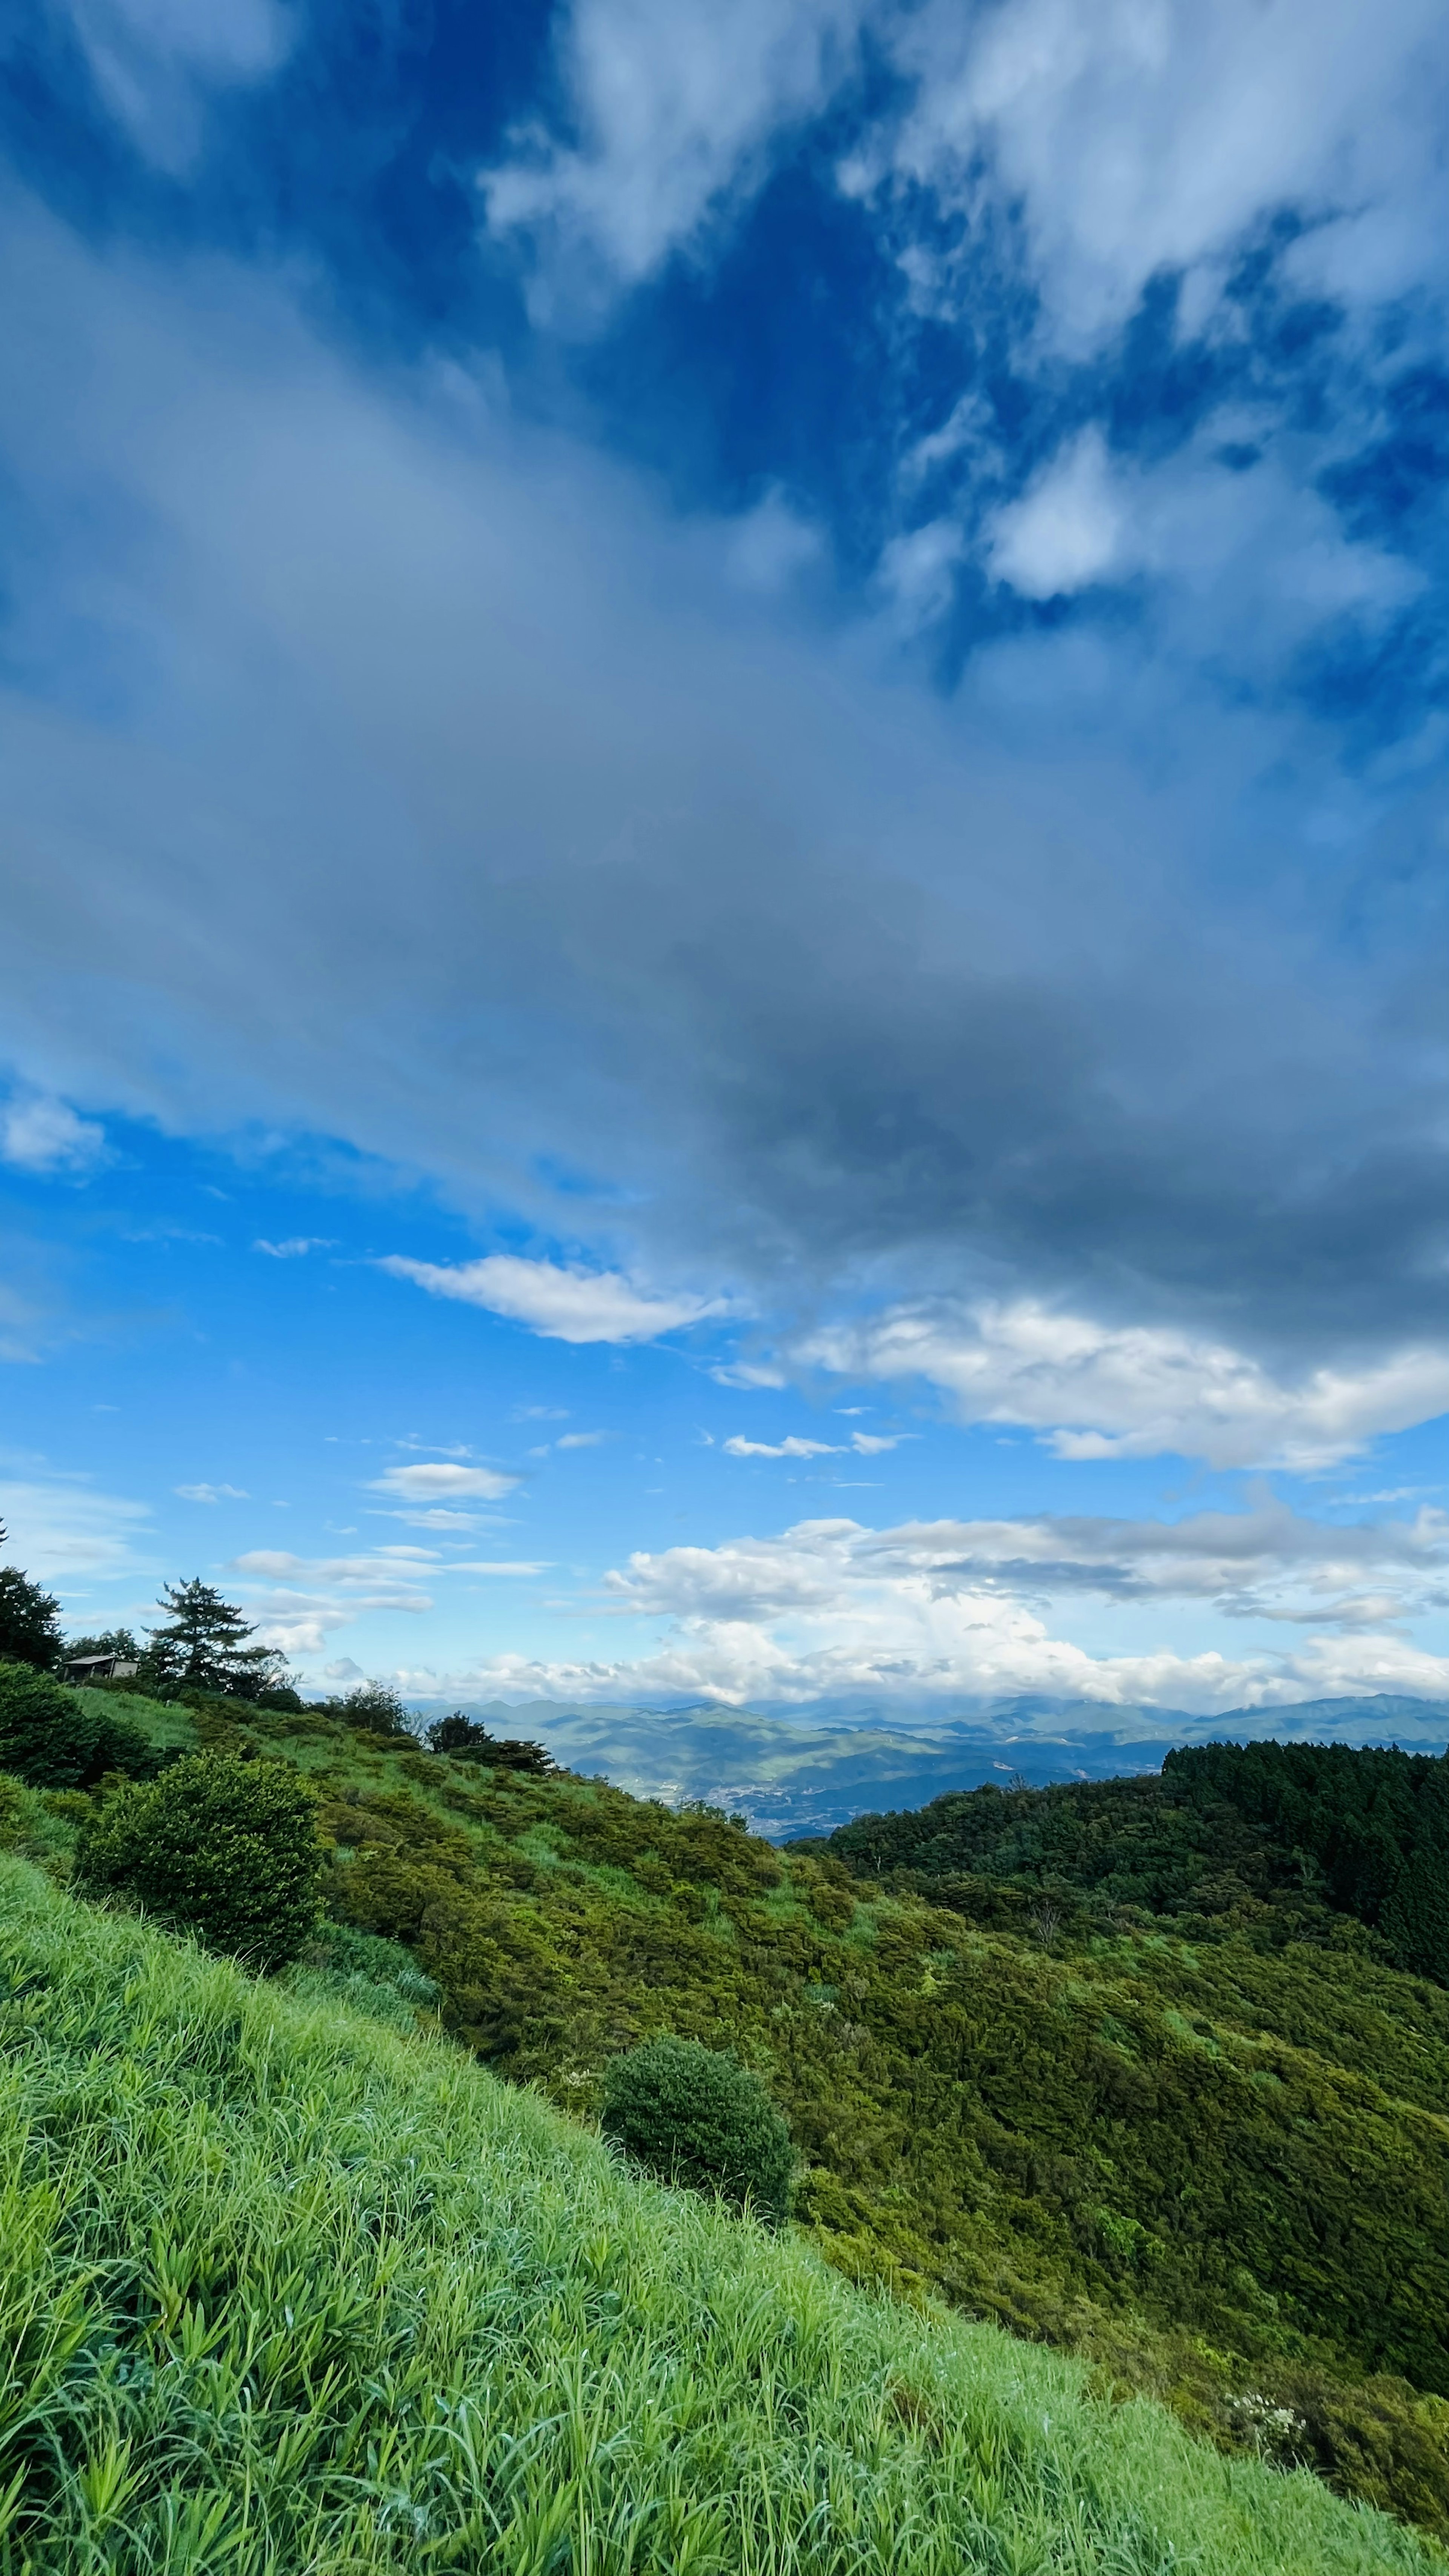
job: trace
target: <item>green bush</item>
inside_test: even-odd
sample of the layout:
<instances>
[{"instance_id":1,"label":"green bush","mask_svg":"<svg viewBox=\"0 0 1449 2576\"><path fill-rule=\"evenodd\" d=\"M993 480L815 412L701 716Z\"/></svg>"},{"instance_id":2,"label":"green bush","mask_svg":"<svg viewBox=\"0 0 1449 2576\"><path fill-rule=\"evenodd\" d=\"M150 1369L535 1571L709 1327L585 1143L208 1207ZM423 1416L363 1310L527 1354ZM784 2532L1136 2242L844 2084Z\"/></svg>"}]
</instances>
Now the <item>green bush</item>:
<instances>
[{"instance_id":1,"label":"green bush","mask_svg":"<svg viewBox=\"0 0 1449 2576\"><path fill-rule=\"evenodd\" d=\"M794 2158L787 2124L757 2077L730 2055L665 2034L613 2059L605 2072L602 2128L637 2162L666 2181L721 2196L735 2206L747 2205L769 2224L779 2225L788 2217Z\"/></svg>"},{"instance_id":2,"label":"green bush","mask_svg":"<svg viewBox=\"0 0 1449 2576\"><path fill-rule=\"evenodd\" d=\"M323 1859L312 1797L296 1772L278 1763L243 1763L222 1754L181 1758L151 1784L125 1788L109 1799L82 1831L76 1854L76 1880L88 1893L114 1894L170 1926L191 1929L213 1950L237 1955L257 1970L273 1967L296 1955L317 1919Z\"/></svg>"},{"instance_id":3,"label":"green bush","mask_svg":"<svg viewBox=\"0 0 1449 2576\"><path fill-rule=\"evenodd\" d=\"M85 1700L41 1670L22 1662L0 1662L0 1769L37 1788L88 1787L108 1771L119 1770L142 1776L156 1769L156 1758L143 1733L122 1717Z\"/></svg>"}]
</instances>

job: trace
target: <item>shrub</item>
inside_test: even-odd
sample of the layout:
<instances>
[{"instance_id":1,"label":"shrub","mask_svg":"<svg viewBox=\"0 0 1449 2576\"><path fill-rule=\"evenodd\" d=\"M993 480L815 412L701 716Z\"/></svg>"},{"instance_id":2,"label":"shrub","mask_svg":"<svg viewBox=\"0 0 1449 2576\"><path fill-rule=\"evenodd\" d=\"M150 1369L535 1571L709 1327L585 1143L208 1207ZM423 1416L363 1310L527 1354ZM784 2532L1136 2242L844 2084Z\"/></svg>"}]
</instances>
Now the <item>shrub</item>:
<instances>
[{"instance_id":1,"label":"shrub","mask_svg":"<svg viewBox=\"0 0 1449 2576\"><path fill-rule=\"evenodd\" d=\"M276 1763L243 1763L223 1754L183 1757L151 1784L125 1788L109 1799L82 1831L76 1857L77 1882L89 1892L114 1894L171 1926L191 1929L213 1950L238 1955L256 1969L271 1968L296 1955L317 1919L323 1858L312 1797L295 1771Z\"/></svg>"},{"instance_id":2,"label":"shrub","mask_svg":"<svg viewBox=\"0 0 1449 2576\"><path fill-rule=\"evenodd\" d=\"M325 1713L363 1731L396 1738L415 1738L410 1714L395 1687L379 1680L365 1680L343 1696L331 1698L319 1704Z\"/></svg>"},{"instance_id":3,"label":"shrub","mask_svg":"<svg viewBox=\"0 0 1449 2576\"><path fill-rule=\"evenodd\" d=\"M143 1775L156 1769L156 1757L143 1733L125 1719L85 1699L27 1663L0 1662L0 1768L34 1787L58 1789L89 1786L113 1769Z\"/></svg>"},{"instance_id":4,"label":"shrub","mask_svg":"<svg viewBox=\"0 0 1449 2576\"><path fill-rule=\"evenodd\" d=\"M778 2227L788 2216L794 2158L787 2124L757 2077L732 2056L665 2034L611 2060L605 2075L602 2127L639 2163L666 2181L722 2196Z\"/></svg>"}]
</instances>

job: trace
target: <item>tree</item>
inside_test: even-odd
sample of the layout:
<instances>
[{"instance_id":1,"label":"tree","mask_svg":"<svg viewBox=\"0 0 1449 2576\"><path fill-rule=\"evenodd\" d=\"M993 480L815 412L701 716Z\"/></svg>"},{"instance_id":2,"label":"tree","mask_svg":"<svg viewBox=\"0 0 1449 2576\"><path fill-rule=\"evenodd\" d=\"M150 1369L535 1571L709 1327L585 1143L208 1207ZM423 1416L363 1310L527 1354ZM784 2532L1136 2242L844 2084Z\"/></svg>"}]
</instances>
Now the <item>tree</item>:
<instances>
[{"instance_id":1,"label":"tree","mask_svg":"<svg viewBox=\"0 0 1449 2576\"><path fill-rule=\"evenodd\" d=\"M665 2181L721 2196L738 2206L748 2206L771 2226L788 2218L794 2159L787 2123L758 2078L732 2056L671 2035L662 2035L612 2059L605 2072L602 2127L638 2162Z\"/></svg>"},{"instance_id":2,"label":"tree","mask_svg":"<svg viewBox=\"0 0 1449 2576\"><path fill-rule=\"evenodd\" d=\"M187 1687L253 1700L260 1690L283 1679L284 1663L274 1649L246 1644L255 1632L240 1610L199 1577L163 1588L159 1606L171 1614L169 1624L148 1630L149 1643L144 1660L147 1678L162 1689L173 1692Z\"/></svg>"},{"instance_id":3,"label":"tree","mask_svg":"<svg viewBox=\"0 0 1449 2576\"><path fill-rule=\"evenodd\" d=\"M213 1950L238 1956L257 1970L272 1968L297 1954L318 1918L324 1854L318 1838L313 1800L297 1771L283 1764L203 1754L177 1760L152 1783L119 1789L82 1828L76 1852L76 1883L88 1894L114 1894L171 1927L192 1930Z\"/></svg>"},{"instance_id":4,"label":"tree","mask_svg":"<svg viewBox=\"0 0 1449 2576\"><path fill-rule=\"evenodd\" d=\"M432 1723L425 1732L429 1749L459 1759L542 1777L552 1776L558 1767L545 1746L533 1739L495 1739L488 1730L460 1710Z\"/></svg>"},{"instance_id":5,"label":"tree","mask_svg":"<svg viewBox=\"0 0 1449 2576\"><path fill-rule=\"evenodd\" d=\"M17 1568L0 1568L0 1658L29 1665L41 1671L54 1671L63 1653L59 1602ZM0 1545L6 1541L6 1530L0 1522Z\"/></svg>"}]
</instances>

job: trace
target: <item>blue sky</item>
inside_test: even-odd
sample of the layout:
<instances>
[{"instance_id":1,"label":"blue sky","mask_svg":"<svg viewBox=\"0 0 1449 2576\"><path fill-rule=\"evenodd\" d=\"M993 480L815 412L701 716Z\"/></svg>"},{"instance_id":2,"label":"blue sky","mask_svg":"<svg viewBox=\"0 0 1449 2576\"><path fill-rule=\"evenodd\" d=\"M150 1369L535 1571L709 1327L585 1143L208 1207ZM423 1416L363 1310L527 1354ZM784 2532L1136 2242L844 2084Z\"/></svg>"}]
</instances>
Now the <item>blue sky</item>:
<instances>
[{"instance_id":1,"label":"blue sky","mask_svg":"<svg viewBox=\"0 0 1449 2576\"><path fill-rule=\"evenodd\" d=\"M202 1570L241 1598L309 1680L395 1673L408 1690L952 1710L1025 1692L1199 1710L1341 1692L1448 1692L1444 1118L1446 62L1433 8L1153 1L577 0L550 10L68 0L20 8L0 49L6 169L0 188L0 671L6 886L0 989L4 1510L13 1549L87 1627L144 1618L160 1577Z\"/></svg>"}]
</instances>

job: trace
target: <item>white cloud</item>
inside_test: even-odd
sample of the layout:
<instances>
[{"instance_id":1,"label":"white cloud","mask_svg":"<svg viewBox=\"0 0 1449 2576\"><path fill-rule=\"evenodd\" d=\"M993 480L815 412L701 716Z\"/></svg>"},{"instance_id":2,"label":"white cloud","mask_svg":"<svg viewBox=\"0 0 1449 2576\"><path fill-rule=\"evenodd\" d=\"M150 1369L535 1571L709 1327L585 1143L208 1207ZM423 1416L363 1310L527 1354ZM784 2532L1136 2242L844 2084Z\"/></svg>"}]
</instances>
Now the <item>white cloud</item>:
<instances>
[{"instance_id":1,"label":"white cloud","mask_svg":"<svg viewBox=\"0 0 1449 2576\"><path fill-rule=\"evenodd\" d=\"M13 1096L0 1111L0 1159L19 1169L39 1173L88 1171L104 1158L106 1150L104 1131L98 1124L80 1119L64 1101L40 1094Z\"/></svg>"},{"instance_id":2,"label":"white cloud","mask_svg":"<svg viewBox=\"0 0 1449 2576\"><path fill-rule=\"evenodd\" d=\"M497 1560L453 1560L441 1571L451 1574L479 1574L487 1576L531 1578L549 1570L549 1561Z\"/></svg>"},{"instance_id":3,"label":"white cloud","mask_svg":"<svg viewBox=\"0 0 1449 2576\"><path fill-rule=\"evenodd\" d=\"M1113 1327L1029 1299L957 1308L903 1308L856 1326L822 1329L798 1350L799 1359L854 1377L894 1381L918 1376L946 1391L960 1420L1020 1425L1039 1431L1059 1457L1080 1459L1178 1454L1202 1458L1215 1467L1285 1466L1309 1471L1347 1457L1378 1435L1407 1428L1449 1410L1449 1348L1415 1346L1356 1369L1320 1367L1287 1381L1232 1347L1163 1327Z\"/></svg>"},{"instance_id":4,"label":"white cloud","mask_svg":"<svg viewBox=\"0 0 1449 2576\"><path fill-rule=\"evenodd\" d=\"M843 1446L792 1435L775 1444L752 1441L740 1434L728 1438L723 1444L725 1454L735 1457L753 1457L775 1459L808 1460L819 1456L845 1454Z\"/></svg>"},{"instance_id":5,"label":"white cloud","mask_svg":"<svg viewBox=\"0 0 1449 2576\"><path fill-rule=\"evenodd\" d=\"M318 1249L331 1248L332 1239L308 1237L297 1237L275 1242L262 1238L255 1239L252 1249L280 1260L301 1258Z\"/></svg>"},{"instance_id":6,"label":"white cloud","mask_svg":"<svg viewBox=\"0 0 1449 2576\"><path fill-rule=\"evenodd\" d=\"M1163 630L1182 652L1220 648L1241 672L1276 662L1322 622L1350 615L1371 626L1404 606L1423 586L1423 573L1402 558L1344 538L1334 514L1313 488L1292 480L1273 455L1245 470L1225 467L1219 453L1234 431L1258 428L1251 418L1219 415L1209 420L1190 447L1152 471L1109 456L1100 430L1089 426L1045 466L1020 498L996 512L985 529L988 568L995 577L1035 600L1072 594L1094 583L1150 576L1164 587Z\"/></svg>"},{"instance_id":7,"label":"white cloud","mask_svg":"<svg viewBox=\"0 0 1449 2576\"><path fill-rule=\"evenodd\" d=\"M1066 344L1087 343L1119 324L1154 271L1167 267L1211 272L1256 221L1286 206L1347 218L1349 237L1320 245L1321 279L1332 290L1395 291L1443 268L1443 222L1435 222L1436 120L1444 92L1437 0L1390 0L1370 18L1351 0L1279 0L1268 8L1246 0L1016 0L1011 8L964 11L951 0L932 1L895 19L887 33L900 69L919 84L910 112L855 160L849 183L858 191L886 177L927 187L948 207L978 221L991 200L1018 207L1049 330ZM1379 231L1369 247L1358 228L1372 220Z\"/></svg>"},{"instance_id":8,"label":"white cloud","mask_svg":"<svg viewBox=\"0 0 1449 2576\"><path fill-rule=\"evenodd\" d=\"M227 1499L249 1499L245 1490L226 1484L199 1483L180 1485L173 1489L180 1498L203 1504L213 1505Z\"/></svg>"},{"instance_id":9,"label":"white cloud","mask_svg":"<svg viewBox=\"0 0 1449 2576\"><path fill-rule=\"evenodd\" d=\"M514 1490L519 1478L487 1467L463 1465L449 1461L394 1465L377 1478L369 1481L368 1490L409 1501L478 1499L491 1501L501 1499Z\"/></svg>"},{"instance_id":10,"label":"white cloud","mask_svg":"<svg viewBox=\"0 0 1449 2576\"><path fill-rule=\"evenodd\" d=\"M408 1526L443 1532L474 1532L480 1526L476 1515L439 1508L410 1510L376 1511L372 1516L389 1518Z\"/></svg>"},{"instance_id":11,"label":"white cloud","mask_svg":"<svg viewBox=\"0 0 1449 2576\"><path fill-rule=\"evenodd\" d=\"M439 1296L457 1299L523 1324L542 1336L576 1344L645 1342L724 1311L722 1301L656 1294L639 1288L618 1273L589 1271L511 1255L494 1255L461 1265L435 1265L392 1255L377 1265Z\"/></svg>"},{"instance_id":12,"label":"white cloud","mask_svg":"<svg viewBox=\"0 0 1449 2576\"><path fill-rule=\"evenodd\" d=\"M606 1431L597 1430L585 1432L575 1432L562 1435L554 1445L559 1450L571 1450L588 1448L604 1444L610 1436Z\"/></svg>"},{"instance_id":13,"label":"white cloud","mask_svg":"<svg viewBox=\"0 0 1449 2576\"><path fill-rule=\"evenodd\" d=\"M0 1517L8 1533L3 1561L45 1581L88 1576L104 1579L140 1570L149 1561L136 1555L136 1541L148 1538L149 1507L128 1499L91 1490L77 1478L0 1480Z\"/></svg>"},{"instance_id":14,"label":"white cloud","mask_svg":"<svg viewBox=\"0 0 1449 2576\"><path fill-rule=\"evenodd\" d=\"M260 1549L244 1552L231 1562L245 1581L246 1606L262 1642L291 1657L321 1654L331 1633L373 1612L423 1616L435 1608L432 1594L422 1587L442 1570L430 1552L398 1547L350 1557L307 1559L289 1551Z\"/></svg>"},{"instance_id":15,"label":"white cloud","mask_svg":"<svg viewBox=\"0 0 1449 2576\"><path fill-rule=\"evenodd\" d=\"M1041 599L1075 591L1112 573L1119 560L1126 515L1113 483L1101 432L1089 427L1020 500L998 514L991 534L988 560L993 574L1029 597Z\"/></svg>"},{"instance_id":16,"label":"white cloud","mask_svg":"<svg viewBox=\"0 0 1449 2576\"><path fill-rule=\"evenodd\" d=\"M779 1537L637 1553L606 1585L619 1609L670 1623L663 1646L637 1663L611 1666L612 1687L692 1689L738 1701L806 1699L847 1692L939 1702L1041 1692L1116 1706L1140 1702L1197 1711L1380 1689L1449 1694L1449 1663L1394 1633L1392 1623L1427 1601L1443 1600L1449 1565L1449 1515L1422 1511L1412 1523L1338 1526L1303 1518L1265 1494L1242 1513L1201 1513L1174 1525L1089 1518L911 1524L876 1532L848 1519L803 1522ZM1299 1649L1188 1653L1152 1641L1136 1652L1099 1654L1053 1632L1046 1605L1086 1594L1135 1609L1139 1634L1143 1609L1198 1606L1227 1619L1336 1628ZM1377 1600L1363 1589L1366 1575L1378 1575ZM1360 1633L1371 1612L1380 1633Z\"/></svg>"},{"instance_id":17,"label":"white cloud","mask_svg":"<svg viewBox=\"0 0 1449 2576\"><path fill-rule=\"evenodd\" d=\"M436 1556L430 1551L407 1548L387 1548L356 1556L308 1559L286 1550L248 1550L231 1561L242 1574L278 1581L300 1576L310 1583L373 1592L381 1581L396 1586L400 1577L432 1578L440 1569ZM400 1598L398 1607L432 1606L411 1592Z\"/></svg>"},{"instance_id":18,"label":"white cloud","mask_svg":"<svg viewBox=\"0 0 1449 2576\"><path fill-rule=\"evenodd\" d=\"M200 8L190 0L68 0L70 16L103 99L142 150L162 168L179 173L191 165L201 141L206 91L260 80L279 67L291 47L294 19L276 0L207 0Z\"/></svg>"},{"instance_id":19,"label":"white cloud","mask_svg":"<svg viewBox=\"0 0 1449 2576\"><path fill-rule=\"evenodd\" d=\"M780 128L818 112L843 68L862 9L860 0L575 0L562 21L557 58L581 142L570 148L535 128L514 134L510 159L480 179L492 232L532 234L564 283L580 268L595 282L631 283L645 277L691 236L723 198L763 177L769 144Z\"/></svg>"},{"instance_id":20,"label":"white cloud","mask_svg":"<svg viewBox=\"0 0 1449 2576\"><path fill-rule=\"evenodd\" d=\"M929 624L945 612L952 598L954 570L966 552L962 528L946 518L940 518L888 542L882 552L877 573L893 604L894 622L899 632L910 633Z\"/></svg>"},{"instance_id":21,"label":"white cloud","mask_svg":"<svg viewBox=\"0 0 1449 2576\"><path fill-rule=\"evenodd\" d=\"M854 1432L847 1444L829 1443L791 1434L777 1444L757 1442L740 1435L733 1435L722 1444L725 1454L736 1457L804 1460L825 1455L845 1456L854 1453L863 1456L875 1456L894 1449L903 1439L918 1436L912 1434L876 1435Z\"/></svg>"},{"instance_id":22,"label":"white cloud","mask_svg":"<svg viewBox=\"0 0 1449 2576\"><path fill-rule=\"evenodd\" d=\"M820 529L795 511L781 492L772 489L755 507L729 524L725 552L727 573L743 589L767 597L786 591L799 575L822 556L824 541Z\"/></svg>"}]
</instances>

